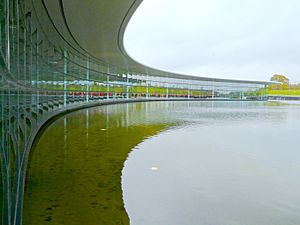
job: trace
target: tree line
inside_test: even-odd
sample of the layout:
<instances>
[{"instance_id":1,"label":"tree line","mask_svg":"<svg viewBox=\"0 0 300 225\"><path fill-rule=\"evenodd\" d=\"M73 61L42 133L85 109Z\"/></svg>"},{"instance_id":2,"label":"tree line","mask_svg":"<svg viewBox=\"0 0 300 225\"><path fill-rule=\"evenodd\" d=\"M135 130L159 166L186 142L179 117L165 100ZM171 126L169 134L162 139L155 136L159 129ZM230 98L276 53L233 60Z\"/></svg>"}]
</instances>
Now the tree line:
<instances>
[{"instance_id":1,"label":"tree line","mask_svg":"<svg viewBox=\"0 0 300 225\"><path fill-rule=\"evenodd\" d=\"M270 90L300 90L300 83L296 84L291 84L289 78L286 77L286 76L278 74L274 74L270 79L272 81L277 82L279 82L275 84L271 84L269 87Z\"/></svg>"}]
</instances>

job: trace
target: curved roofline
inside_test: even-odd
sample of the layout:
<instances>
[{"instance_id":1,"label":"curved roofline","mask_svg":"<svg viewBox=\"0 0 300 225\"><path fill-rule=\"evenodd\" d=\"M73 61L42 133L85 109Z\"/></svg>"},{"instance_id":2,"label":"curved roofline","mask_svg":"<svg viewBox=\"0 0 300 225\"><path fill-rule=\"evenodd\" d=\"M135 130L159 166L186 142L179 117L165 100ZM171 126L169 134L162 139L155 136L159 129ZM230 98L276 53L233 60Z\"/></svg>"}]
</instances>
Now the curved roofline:
<instances>
[{"instance_id":1,"label":"curved roofline","mask_svg":"<svg viewBox=\"0 0 300 225\"><path fill-rule=\"evenodd\" d=\"M220 78L215 78L198 76L185 74L181 74L162 70L151 67L144 64L133 59L127 51L124 45L124 37L126 29L133 15L138 8L142 2L144 0L135 0L130 7L127 12L124 18L123 19L118 32L118 47L119 49L122 53L124 57L136 64L145 68L145 71L149 71L154 72L156 76L175 78L180 79L201 80L207 81L224 82L245 83L266 84L270 84L274 82L270 81L265 81L243 80L228 79Z\"/></svg>"}]
</instances>

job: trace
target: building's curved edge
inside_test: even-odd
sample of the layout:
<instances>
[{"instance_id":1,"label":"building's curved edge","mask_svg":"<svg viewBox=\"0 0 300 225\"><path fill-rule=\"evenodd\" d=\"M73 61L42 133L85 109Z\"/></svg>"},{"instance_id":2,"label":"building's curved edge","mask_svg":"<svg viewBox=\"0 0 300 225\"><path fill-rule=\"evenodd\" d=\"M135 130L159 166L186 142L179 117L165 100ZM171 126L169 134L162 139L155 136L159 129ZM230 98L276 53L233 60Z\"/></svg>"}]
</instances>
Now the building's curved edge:
<instances>
[{"instance_id":1,"label":"building's curved edge","mask_svg":"<svg viewBox=\"0 0 300 225\"><path fill-rule=\"evenodd\" d=\"M12 70L10 72L10 62L4 61L15 55L10 55L2 50L0 56L1 66L0 71L4 71L0 75L2 77L0 91L3 91L3 96L0 100L3 100L3 105L7 106L8 113L5 111L8 116L5 121L1 126L6 132L0 140L3 144L3 149L8 152L13 150L8 143L14 134L26 136L22 141L22 149L16 152L20 153L21 160L16 160L12 156L9 162L5 166L12 166L14 170L10 173L7 173L3 179L8 184L3 193L8 197L3 201L6 208L3 212L7 214L3 220L5 224L22 225L23 201L24 189L28 163L32 148L38 136L45 127L57 118L65 114L78 110L91 107L111 104L152 101L181 101L184 99L126 99L97 101L92 101L84 103L77 103L67 106L68 89L64 87L64 91L57 91L61 100L63 99L63 108L53 108L51 101L56 99L50 95L53 90L43 89L38 89L39 86L32 86L33 79L31 70L26 71L20 76ZM32 47L35 43L37 47L40 40L45 42L49 46L43 47L48 51L50 46L53 51L58 50L60 59L67 59L64 51L70 50L62 44L57 46L52 43L58 40L62 41L60 36L55 35L51 36L51 30L44 32L37 19L35 30L41 34L41 38L35 42L28 38L28 44L24 44L24 52L33 54ZM40 1L28 0L28 10L26 7L15 17L22 22L18 29L24 29L24 35L33 34L31 28L27 28L28 21L33 22L31 17L33 8L30 8L32 2L38 2ZM125 30L130 19L142 0L134 0L126 15L122 20L122 24L120 28L119 36L112 40L117 49L117 39L123 47L123 38ZM50 62L44 55L49 55L44 51L40 51L41 55L36 54L37 60L36 65L40 66L40 72L47 67L47 72L57 72L57 66L49 66ZM118 54L126 61L130 62L131 58L118 50ZM17 45L11 46L20 48L20 44L25 41L16 35ZM38 96L45 96L49 95L45 102L37 100L33 97ZM6 24L6 29L11 29L11 23L9 15ZM11 129L11 115L16 115L13 125L14 129ZM15 95L18 97L16 101L11 101L10 97ZM5 46L15 43L5 40ZM68 71L61 72L65 77L69 76ZM83 91L89 100L88 90ZM140 64L132 62L133 67ZM29 65L28 59L25 64L25 67ZM4 110L0 110L0 114L4 114ZM41 106L45 104L45 111ZM15 31L8 34L17 34ZM186 76L180 79L189 79ZM174 77L171 74L167 73L170 77ZM44 73L45 79L49 78ZM49 81L55 81L53 77ZM31 98L25 98L28 94ZM185 101L191 101L191 99L185 99ZM34 108L35 112L29 111ZM42 79L35 78L41 82ZM150 68L139 65L143 68ZM5 130L6 126L10 129ZM22 4L17 6L23 7ZM19 64L11 64L14 66ZM58 105L62 106L62 102ZM49 32L49 37L46 33ZM85 80L89 79L81 78ZM21 130L24 126L24 130ZM5 2L10 3L10 1Z\"/></svg>"},{"instance_id":2,"label":"building's curved edge","mask_svg":"<svg viewBox=\"0 0 300 225\"><path fill-rule=\"evenodd\" d=\"M30 162L30 155L34 153L33 149L39 138L48 127L55 121L63 116L73 112L81 110L90 108L110 105L131 103L154 102L195 102L210 102L215 101L219 102L224 101L242 101L240 100L236 100L232 99L228 100L218 99L198 99L176 98L153 98L149 99L146 98L142 99L127 99L109 100L105 100L90 102L83 103L65 107L54 111L48 114L45 118L41 120L35 129L31 131L29 140L27 146L25 150L26 158L24 169L20 175L20 179L25 181L27 177L27 169ZM23 186L22 188L23 192L19 194L21 194L23 199L25 184L25 182L22 182ZM23 203L21 206L21 214L23 214ZM253 101L251 100L241 100L244 101Z\"/></svg>"},{"instance_id":3,"label":"building's curved edge","mask_svg":"<svg viewBox=\"0 0 300 225\"><path fill-rule=\"evenodd\" d=\"M29 143L27 147L27 151L30 152L37 138L41 131L50 124L55 121L59 118L67 114L77 111L89 108L119 104L133 103L154 102L208 102L216 102L227 101L225 102L232 101L230 102L239 101L254 101L252 100L246 100L224 99L198 99L176 98L153 98L149 99L145 98L146 99L130 99L108 100L104 100L85 103L79 104L74 105L59 109L48 114L39 124L32 133L31 136ZM259 100L254 100L257 101L261 101Z\"/></svg>"},{"instance_id":4,"label":"building's curved edge","mask_svg":"<svg viewBox=\"0 0 300 225\"><path fill-rule=\"evenodd\" d=\"M103 43L101 44L110 46L110 48L106 49L108 52L112 52L114 56L107 56L104 54L97 56L93 55L88 48L84 47L76 35L74 35L74 29L77 27L71 27L69 23L70 19L64 11L64 4L63 0L47 1L56 7L48 8L44 0L42 1L33 3L33 6L37 4L46 11L46 16L52 23L48 25L52 27L69 47L83 54L89 54L92 59L96 59L102 62L125 71L130 74L140 74L152 76L174 78L184 80L194 80L214 82L224 82L256 84L267 84L270 82L264 81L245 80L237 79L226 79L193 75L189 74L182 74L174 72L166 71L148 66L134 59L126 50L124 43L124 37L126 29L132 17L142 2L143 0L126 0L126 6L121 14L117 17L117 21L115 24L111 24L111 30L114 31L114 36L109 39L105 38L103 40L100 38L95 40ZM63 26L58 29L58 24L52 19L51 12L59 9L60 13L54 14ZM99 19L105 19L105 17L103 18L99 15ZM87 8L82 10L88 10L88 6ZM116 60L113 63L112 60Z\"/></svg>"},{"instance_id":5,"label":"building's curved edge","mask_svg":"<svg viewBox=\"0 0 300 225\"><path fill-rule=\"evenodd\" d=\"M135 0L128 10L128 11L120 26L118 34L118 47L120 51L127 60L130 61L134 64L136 64L145 68L145 71L148 71L152 73L156 73L157 76L162 76L166 77L182 79L199 80L209 81L220 82L226 82L245 83L262 84L271 83L273 82L265 81L246 80L238 79L230 79L207 77L191 75L187 74L183 74L166 71L148 66L140 62L139 62L132 57L130 55L126 50L124 43L124 37L126 29L133 15L138 8L142 2L144 0Z\"/></svg>"},{"instance_id":6,"label":"building's curved edge","mask_svg":"<svg viewBox=\"0 0 300 225\"><path fill-rule=\"evenodd\" d=\"M31 137L29 141L29 143L27 147L27 151L30 152L34 143L36 140L36 138L39 134L45 127L53 122L59 118L67 114L84 109L102 106L118 104L134 103L151 102L171 102L169 101L176 102L182 101L187 102L193 102L197 101L197 102L224 101L241 101L241 100L227 99L226 100L222 99L198 99L176 98L154 98L148 99L144 98L146 99L130 99L108 100L104 100L85 103L73 105L63 108L60 109L52 112L47 115L32 132ZM244 101L253 101L251 100L243 100Z\"/></svg>"},{"instance_id":7,"label":"building's curved edge","mask_svg":"<svg viewBox=\"0 0 300 225\"><path fill-rule=\"evenodd\" d=\"M149 99L145 98L146 99L130 99L108 100L104 100L84 103L78 104L73 105L56 110L48 114L45 118L40 121L38 126L32 131L30 137L26 150L28 156L32 153L32 149L36 141L38 136L52 123L61 117L70 113L81 110L89 108L119 104L133 103L152 102L208 102L216 102L227 101L225 102L232 101L230 102L237 101L253 101L253 100L249 100L221 99L198 99L176 98L153 98ZM26 176L26 169L24 172L24 176ZM27 163L29 159L27 156ZM254 100L257 101L261 100ZM27 168L27 166L24 167Z\"/></svg>"}]
</instances>

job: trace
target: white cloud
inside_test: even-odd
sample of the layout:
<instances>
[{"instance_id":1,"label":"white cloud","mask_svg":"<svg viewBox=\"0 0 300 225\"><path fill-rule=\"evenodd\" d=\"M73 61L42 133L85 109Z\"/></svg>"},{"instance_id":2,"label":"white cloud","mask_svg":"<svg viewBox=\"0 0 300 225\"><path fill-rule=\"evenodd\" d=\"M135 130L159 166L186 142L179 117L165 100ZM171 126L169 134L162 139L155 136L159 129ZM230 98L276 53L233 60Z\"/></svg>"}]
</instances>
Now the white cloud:
<instances>
[{"instance_id":1,"label":"white cloud","mask_svg":"<svg viewBox=\"0 0 300 225\"><path fill-rule=\"evenodd\" d=\"M149 66L171 71L202 76L242 79L261 80L268 80L273 73L282 73L290 77L292 81L300 82L300 68L299 64L300 54L300 30L299 26L300 16L300 1L296 0L187 0L144 0L131 20L125 33L125 47L129 54L138 61Z\"/></svg>"}]
</instances>

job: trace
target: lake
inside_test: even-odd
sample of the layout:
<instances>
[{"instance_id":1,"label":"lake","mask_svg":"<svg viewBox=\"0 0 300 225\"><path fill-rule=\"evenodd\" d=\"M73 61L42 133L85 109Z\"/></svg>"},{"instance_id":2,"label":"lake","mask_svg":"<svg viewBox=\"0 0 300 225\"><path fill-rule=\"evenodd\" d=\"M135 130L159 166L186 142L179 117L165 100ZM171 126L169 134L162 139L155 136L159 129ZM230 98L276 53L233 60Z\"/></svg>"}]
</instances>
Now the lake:
<instances>
[{"instance_id":1,"label":"lake","mask_svg":"<svg viewBox=\"0 0 300 225\"><path fill-rule=\"evenodd\" d=\"M300 132L300 106L266 102L148 102L104 106L78 111L64 116L53 123L41 134L33 149L30 160L24 202L24 224L123 224L144 225L214 225L218 224L235 225L270 225L278 224L293 225L300 224L300 155L298 140Z\"/></svg>"}]
</instances>

